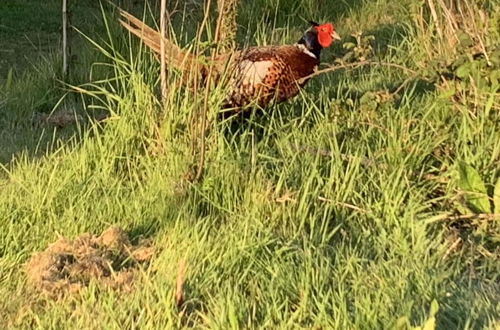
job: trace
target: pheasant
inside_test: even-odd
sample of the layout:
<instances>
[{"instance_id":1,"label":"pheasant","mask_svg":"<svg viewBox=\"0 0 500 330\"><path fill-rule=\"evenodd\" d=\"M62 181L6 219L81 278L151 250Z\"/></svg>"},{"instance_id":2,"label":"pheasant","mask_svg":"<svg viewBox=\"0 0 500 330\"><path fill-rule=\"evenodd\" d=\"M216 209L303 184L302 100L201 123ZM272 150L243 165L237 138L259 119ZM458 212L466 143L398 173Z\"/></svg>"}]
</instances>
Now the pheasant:
<instances>
[{"instance_id":1,"label":"pheasant","mask_svg":"<svg viewBox=\"0 0 500 330\"><path fill-rule=\"evenodd\" d=\"M320 63L320 54L323 49L329 47L334 41L340 39L332 23L319 24L311 21L312 27L308 29L297 43L291 45L269 46L257 46L235 51L217 56L212 60L183 50L169 40L165 38L166 60L173 67L190 74L194 72L199 73L200 79L196 80L201 84L206 84L207 76L212 75L214 83L224 81L223 77L227 77L226 81L227 85L224 108L229 108L238 110L250 105L265 107L273 102L278 103L285 101L297 95L301 89L305 85ZM120 22L127 30L138 37L156 54L160 55L160 33L153 29L131 14L121 10L121 18Z\"/></svg>"}]
</instances>

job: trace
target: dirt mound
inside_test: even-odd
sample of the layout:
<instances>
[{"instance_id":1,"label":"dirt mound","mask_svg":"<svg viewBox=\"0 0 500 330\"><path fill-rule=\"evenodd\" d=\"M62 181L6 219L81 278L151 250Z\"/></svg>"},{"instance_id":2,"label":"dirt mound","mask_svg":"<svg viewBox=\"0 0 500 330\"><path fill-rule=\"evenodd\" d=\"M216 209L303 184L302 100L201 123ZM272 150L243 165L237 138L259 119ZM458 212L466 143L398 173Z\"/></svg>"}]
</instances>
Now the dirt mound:
<instances>
[{"instance_id":1,"label":"dirt mound","mask_svg":"<svg viewBox=\"0 0 500 330\"><path fill-rule=\"evenodd\" d=\"M45 251L34 254L26 264L26 271L29 282L37 289L51 295L59 295L65 292L76 292L85 287L93 280L112 288L127 291L131 290L134 279L135 270L140 263L148 262L154 254L154 249L149 242L143 241L136 245L131 244L127 235L121 228L111 227L103 232L99 237L89 234L84 234L71 241L66 238L62 238L48 246Z\"/></svg>"}]
</instances>

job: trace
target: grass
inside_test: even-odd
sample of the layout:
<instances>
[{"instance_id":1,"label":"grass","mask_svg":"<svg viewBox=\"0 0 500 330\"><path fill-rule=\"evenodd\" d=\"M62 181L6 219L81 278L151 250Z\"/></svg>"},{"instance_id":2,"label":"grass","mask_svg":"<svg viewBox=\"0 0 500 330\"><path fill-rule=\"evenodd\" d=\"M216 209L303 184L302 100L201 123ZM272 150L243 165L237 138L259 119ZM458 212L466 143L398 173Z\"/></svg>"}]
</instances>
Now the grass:
<instances>
[{"instance_id":1,"label":"grass","mask_svg":"<svg viewBox=\"0 0 500 330\"><path fill-rule=\"evenodd\" d=\"M202 181L193 184L182 178L198 159L192 157L190 117L199 99L181 89L179 79L173 75L164 112L158 101L158 64L134 41L130 44L107 13L111 31L109 38L103 27L78 26L96 43L82 43L79 63L75 63L70 81L88 92L59 101L69 89L58 81L56 54L5 84L0 98L0 220L0 323L10 328L241 328L335 328L340 329L409 328L435 323L441 329L495 328L499 326L498 244L500 235L498 221L482 210L473 209L458 173L462 162L476 172L487 192L475 191L493 205L493 190L499 176L500 138L498 87L490 77L479 87L479 76L492 75L496 67L473 71L460 81L442 83L423 63L432 63L439 71L447 68L419 41L433 37L431 26L426 37L414 19L415 8L387 1L346 1L340 6L311 7L309 1L287 2L283 0L241 8L239 39L241 43L295 42L305 25L300 14L323 19L333 18L345 42L354 40L348 35L359 31L376 36L374 42L359 40L354 60L366 55L382 61L404 65L419 73L394 96L389 95L409 77L407 73L395 67L375 66L319 76L292 102L276 106L249 120L217 124L207 138L206 170ZM99 233L112 224L128 229L133 238L151 237L159 251L152 263L141 271L133 293L116 292L93 283L80 293L55 301L32 291L23 272L23 262L62 235L73 238L85 232ZM91 117L96 108L112 113L105 124L90 122L61 129L32 126L32 113L54 111L59 106L73 106ZM180 41L192 39L199 8L195 2L186 2L184 14L173 17ZM186 260L185 303L181 311L174 305L175 285L179 261ZM349 52L339 45L326 53L322 61L330 63ZM500 38L493 24L487 42L492 55ZM217 113L221 90L210 94L210 113ZM499 9L487 8L492 20L499 19ZM80 15L100 15L96 5Z\"/></svg>"}]
</instances>

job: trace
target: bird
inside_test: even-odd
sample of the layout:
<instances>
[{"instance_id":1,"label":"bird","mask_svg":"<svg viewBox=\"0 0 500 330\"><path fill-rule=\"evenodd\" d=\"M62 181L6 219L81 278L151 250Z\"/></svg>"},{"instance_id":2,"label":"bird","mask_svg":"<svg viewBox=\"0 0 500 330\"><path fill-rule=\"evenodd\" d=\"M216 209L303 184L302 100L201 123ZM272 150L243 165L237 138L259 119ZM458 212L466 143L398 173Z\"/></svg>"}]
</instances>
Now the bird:
<instances>
[{"instance_id":1,"label":"bird","mask_svg":"<svg viewBox=\"0 0 500 330\"><path fill-rule=\"evenodd\" d=\"M196 80L200 86L205 86L210 75L212 83L225 81L227 87L223 104L223 109L232 109L237 112L250 106L268 107L270 104L283 102L296 96L317 69L320 63L320 56L323 49L330 47L335 40L341 40L332 22L321 24L310 21L310 27L296 43L285 45L254 46L221 54L211 58L203 55L197 55L182 49L170 40L164 37L166 62L172 67L191 75L195 72L198 76ZM159 57L160 51L160 32L150 27L140 20L124 10L120 10L121 16L120 22L122 26L136 36Z\"/></svg>"}]
</instances>

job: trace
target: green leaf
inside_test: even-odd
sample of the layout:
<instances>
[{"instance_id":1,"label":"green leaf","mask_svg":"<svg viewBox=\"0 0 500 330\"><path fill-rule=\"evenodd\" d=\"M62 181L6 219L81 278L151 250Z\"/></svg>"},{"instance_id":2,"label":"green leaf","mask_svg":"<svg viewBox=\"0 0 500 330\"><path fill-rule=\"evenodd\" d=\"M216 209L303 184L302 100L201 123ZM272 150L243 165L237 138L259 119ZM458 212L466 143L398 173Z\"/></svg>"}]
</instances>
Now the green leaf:
<instances>
[{"instance_id":1,"label":"green leaf","mask_svg":"<svg viewBox=\"0 0 500 330\"><path fill-rule=\"evenodd\" d=\"M435 322L435 317L433 316L426 320L426 321L422 327L422 330L435 330L436 327Z\"/></svg>"},{"instance_id":2,"label":"green leaf","mask_svg":"<svg viewBox=\"0 0 500 330\"><path fill-rule=\"evenodd\" d=\"M230 302L228 306L228 312L229 322L232 330L233 329L239 329L239 325L238 318L235 307L234 307L233 303Z\"/></svg>"},{"instance_id":3,"label":"green leaf","mask_svg":"<svg viewBox=\"0 0 500 330\"><path fill-rule=\"evenodd\" d=\"M500 81L500 69L496 69L498 70L492 70L489 74L489 79L492 85L498 85Z\"/></svg>"},{"instance_id":4,"label":"green leaf","mask_svg":"<svg viewBox=\"0 0 500 330\"><path fill-rule=\"evenodd\" d=\"M484 107L484 110L485 116L489 116L489 114L494 105L496 97L495 93L491 93L491 94L486 103Z\"/></svg>"},{"instance_id":5,"label":"green leaf","mask_svg":"<svg viewBox=\"0 0 500 330\"><path fill-rule=\"evenodd\" d=\"M471 72L471 64L469 63L465 63L461 65L456 69L455 73L457 76L458 77L462 79L467 77Z\"/></svg>"},{"instance_id":6,"label":"green leaf","mask_svg":"<svg viewBox=\"0 0 500 330\"><path fill-rule=\"evenodd\" d=\"M467 54L461 54L463 55L459 55L457 58L453 63L455 67L457 67L467 62L469 62L469 58Z\"/></svg>"},{"instance_id":7,"label":"green leaf","mask_svg":"<svg viewBox=\"0 0 500 330\"><path fill-rule=\"evenodd\" d=\"M488 80L481 76L477 76L475 79L475 82L478 89L481 90L485 91L488 90L488 85L489 87Z\"/></svg>"},{"instance_id":8,"label":"green leaf","mask_svg":"<svg viewBox=\"0 0 500 330\"><path fill-rule=\"evenodd\" d=\"M440 92L439 97L439 98L444 99L448 99L455 95L456 93L457 92L455 87L453 86L452 86L447 89Z\"/></svg>"},{"instance_id":9,"label":"green leaf","mask_svg":"<svg viewBox=\"0 0 500 330\"><path fill-rule=\"evenodd\" d=\"M465 48L467 48L473 46L474 42L470 35L469 34L462 31L459 34L458 38L461 46Z\"/></svg>"},{"instance_id":10,"label":"green leaf","mask_svg":"<svg viewBox=\"0 0 500 330\"><path fill-rule=\"evenodd\" d=\"M434 299L431 303L430 310L429 312L430 316L435 316L437 313L439 309L439 305L437 301L437 300Z\"/></svg>"},{"instance_id":11,"label":"green leaf","mask_svg":"<svg viewBox=\"0 0 500 330\"><path fill-rule=\"evenodd\" d=\"M353 48L357 45L356 44L351 42L347 42L342 44L343 48L348 50Z\"/></svg>"},{"instance_id":12,"label":"green leaf","mask_svg":"<svg viewBox=\"0 0 500 330\"><path fill-rule=\"evenodd\" d=\"M13 80L13 68L10 68L8 72L6 81L5 86L6 90L7 90L11 87Z\"/></svg>"},{"instance_id":13,"label":"green leaf","mask_svg":"<svg viewBox=\"0 0 500 330\"><path fill-rule=\"evenodd\" d=\"M493 200L495 213L500 214L500 176L497 180L494 190L493 196Z\"/></svg>"},{"instance_id":14,"label":"green leaf","mask_svg":"<svg viewBox=\"0 0 500 330\"><path fill-rule=\"evenodd\" d=\"M494 65L499 66L500 66L500 50L494 50L490 57L490 60Z\"/></svg>"},{"instance_id":15,"label":"green leaf","mask_svg":"<svg viewBox=\"0 0 500 330\"><path fill-rule=\"evenodd\" d=\"M465 192L465 198L467 205L473 212L480 213L491 213L491 209L489 200L487 195L487 191L485 185L480 176L478 172L471 166L462 161L458 165L459 178L458 182L459 188Z\"/></svg>"},{"instance_id":16,"label":"green leaf","mask_svg":"<svg viewBox=\"0 0 500 330\"><path fill-rule=\"evenodd\" d=\"M394 329L407 329L410 327L410 323L408 319L409 318L405 316L401 316L403 317L398 318L395 325Z\"/></svg>"},{"instance_id":17,"label":"green leaf","mask_svg":"<svg viewBox=\"0 0 500 330\"><path fill-rule=\"evenodd\" d=\"M376 99L375 95L371 92L367 92L363 94L363 96L359 99L360 104L367 104L372 102L376 100Z\"/></svg>"}]
</instances>

